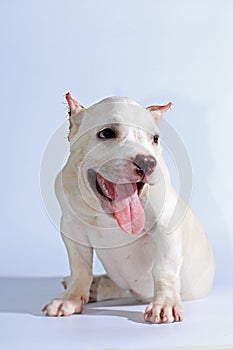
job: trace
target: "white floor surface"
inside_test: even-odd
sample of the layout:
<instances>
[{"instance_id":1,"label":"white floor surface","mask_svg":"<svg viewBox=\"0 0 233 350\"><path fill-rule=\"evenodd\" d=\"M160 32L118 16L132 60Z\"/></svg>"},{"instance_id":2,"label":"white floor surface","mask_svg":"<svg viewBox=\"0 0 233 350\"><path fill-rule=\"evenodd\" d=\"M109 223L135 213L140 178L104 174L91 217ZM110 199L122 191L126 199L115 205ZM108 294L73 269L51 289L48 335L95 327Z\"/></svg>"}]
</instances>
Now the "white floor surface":
<instances>
[{"instance_id":1,"label":"white floor surface","mask_svg":"<svg viewBox=\"0 0 233 350\"><path fill-rule=\"evenodd\" d=\"M154 325L144 322L143 315L145 305L136 303L132 300L111 301L86 305L82 315L76 315L69 317L53 318L43 316L40 310L44 304L62 290L60 286L61 278L0 278L0 350L17 349L31 350L38 349L52 350L93 349L233 349L233 287L225 286L215 287L207 298L192 302L183 302L184 314L185 318L183 322L166 325Z\"/></svg>"}]
</instances>

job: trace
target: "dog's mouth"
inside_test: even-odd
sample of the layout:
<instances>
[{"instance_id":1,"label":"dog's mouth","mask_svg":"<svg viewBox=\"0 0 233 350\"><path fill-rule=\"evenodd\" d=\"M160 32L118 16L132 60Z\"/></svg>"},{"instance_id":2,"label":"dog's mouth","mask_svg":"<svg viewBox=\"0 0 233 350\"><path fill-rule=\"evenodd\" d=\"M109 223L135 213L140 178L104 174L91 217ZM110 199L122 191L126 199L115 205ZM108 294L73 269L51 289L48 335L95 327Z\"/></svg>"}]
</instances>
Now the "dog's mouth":
<instances>
[{"instance_id":1,"label":"dog's mouth","mask_svg":"<svg viewBox=\"0 0 233 350\"><path fill-rule=\"evenodd\" d=\"M90 183L92 189L101 202L102 206L107 213L113 215L116 219L121 229L127 233L133 234L137 233L141 233L144 227L145 223L145 214L139 197L144 187L145 183L141 182L131 183L126 183L122 184L114 183L106 179L98 173L91 169L88 172L88 179Z\"/></svg>"}]
</instances>

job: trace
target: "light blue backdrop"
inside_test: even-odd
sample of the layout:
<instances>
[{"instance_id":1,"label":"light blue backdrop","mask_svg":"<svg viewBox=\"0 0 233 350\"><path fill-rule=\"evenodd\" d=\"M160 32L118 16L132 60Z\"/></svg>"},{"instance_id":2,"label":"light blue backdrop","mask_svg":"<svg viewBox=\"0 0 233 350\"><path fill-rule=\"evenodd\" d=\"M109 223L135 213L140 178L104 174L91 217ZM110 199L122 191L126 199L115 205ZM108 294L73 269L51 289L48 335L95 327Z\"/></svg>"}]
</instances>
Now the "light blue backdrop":
<instances>
[{"instance_id":1,"label":"light blue backdrop","mask_svg":"<svg viewBox=\"0 0 233 350\"><path fill-rule=\"evenodd\" d=\"M232 218L233 208L233 167L232 162L233 98L233 23L232 19L233 1L201 0L192 1L172 0L157 1L153 0L135 1L80 0L16 1L11 0L0 3L1 62L0 66L1 126L1 222L0 275L35 276L66 275L68 271L66 252L58 233L49 220L43 208L40 196L39 180L40 160L49 137L66 116L63 96L68 90L84 105L89 105L106 96L115 95L130 96L144 105L160 104L170 101L174 103L173 111L166 116L169 122L178 130L191 156L194 172L192 205L202 221L214 248L217 263L216 282L229 281L232 275L233 222ZM100 273L100 265L95 261L95 271Z\"/></svg>"}]
</instances>

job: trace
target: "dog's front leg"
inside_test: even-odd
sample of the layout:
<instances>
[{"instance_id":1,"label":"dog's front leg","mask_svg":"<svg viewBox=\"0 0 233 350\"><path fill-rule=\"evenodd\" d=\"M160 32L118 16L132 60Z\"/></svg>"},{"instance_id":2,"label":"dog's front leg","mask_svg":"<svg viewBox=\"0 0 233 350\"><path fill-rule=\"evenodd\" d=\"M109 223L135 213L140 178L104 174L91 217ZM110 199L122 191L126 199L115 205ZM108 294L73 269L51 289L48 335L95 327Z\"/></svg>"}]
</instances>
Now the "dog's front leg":
<instances>
[{"instance_id":1,"label":"dog's front leg","mask_svg":"<svg viewBox=\"0 0 233 350\"><path fill-rule=\"evenodd\" d=\"M66 246L69 258L70 267L71 271L71 277L69 285L65 292L50 301L42 310L47 316L68 316L73 314L82 312L83 304L87 303L89 299L90 288L92 281L93 277L92 272L92 258L93 252L92 248L77 243L64 236L63 237Z\"/></svg>"},{"instance_id":2,"label":"dog's front leg","mask_svg":"<svg viewBox=\"0 0 233 350\"><path fill-rule=\"evenodd\" d=\"M153 268L154 288L154 296L151 302L147 308L144 316L146 321L154 323L170 323L176 321L182 321L183 317L180 294L180 271L182 263L182 239L181 232L179 229L169 234L160 229L154 234L152 234L156 244L156 260Z\"/></svg>"}]
</instances>

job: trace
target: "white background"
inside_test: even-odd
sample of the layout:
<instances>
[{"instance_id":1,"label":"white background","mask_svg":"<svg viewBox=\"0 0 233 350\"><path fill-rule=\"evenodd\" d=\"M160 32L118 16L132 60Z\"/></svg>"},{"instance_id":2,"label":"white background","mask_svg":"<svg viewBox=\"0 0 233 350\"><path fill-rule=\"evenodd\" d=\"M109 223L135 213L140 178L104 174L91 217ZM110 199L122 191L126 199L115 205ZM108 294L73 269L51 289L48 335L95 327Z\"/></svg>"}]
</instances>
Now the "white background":
<instances>
[{"instance_id":1,"label":"white background","mask_svg":"<svg viewBox=\"0 0 233 350\"><path fill-rule=\"evenodd\" d=\"M201 0L192 1L178 0L150 0L138 1L128 0L108 1L82 0L15 1L11 0L0 3L1 62L0 67L1 126L1 221L0 276L59 276L68 274L68 265L66 253L58 232L47 217L41 201L39 181L40 163L44 149L51 135L66 118L64 95L69 90L84 107L110 95L129 96L144 105L162 104L172 100L174 107L165 117L176 129L182 138L190 155L193 167L193 187L192 206L200 218L213 246L216 262L216 285L232 282L233 220L233 162L232 158L233 140L233 44L233 1ZM95 262L95 271L100 273L101 267Z\"/></svg>"}]
</instances>

